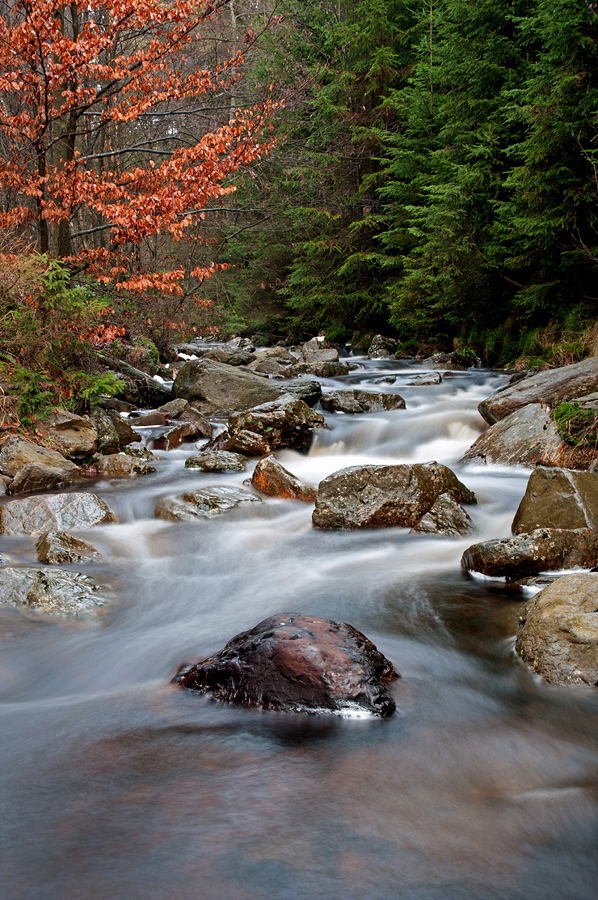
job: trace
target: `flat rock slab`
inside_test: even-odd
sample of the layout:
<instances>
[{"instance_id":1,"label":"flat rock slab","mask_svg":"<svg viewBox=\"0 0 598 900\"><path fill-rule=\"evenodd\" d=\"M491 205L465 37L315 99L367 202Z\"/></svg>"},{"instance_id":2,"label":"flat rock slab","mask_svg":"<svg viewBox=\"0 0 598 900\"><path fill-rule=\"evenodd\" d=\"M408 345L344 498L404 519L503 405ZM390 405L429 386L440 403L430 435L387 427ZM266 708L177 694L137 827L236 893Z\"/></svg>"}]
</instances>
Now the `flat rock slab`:
<instances>
[{"instance_id":1,"label":"flat rock slab","mask_svg":"<svg viewBox=\"0 0 598 900\"><path fill-rule=\"evenodd\" d=\"M74 492L47 496L37 496L14 500L0 506L0 534L8 535L17 534L36 534L52 531L62 531L76 529L84 529L100 524L110 523L116 521L115 516L102 498L94 494Z\"/></svg>"},{"instance_id":2,"label":"flat rock slab","mask_svg":"<svg viewBox=\"0 0 598 900\"><path fill-rule=\"evenodd\" d=\"M512 530L515 535L533 531L539 528L581 529L588 528L598 528L598 474L594 472L574 471L562 468L551 468L537 467L531 474L524 494L513 521Z\"/></svg>"},{"instance_id":3,"label":"flat rock slab","mask_svg":"<svg viewBox=\"0 0 598 900\"><path fill-rule=\"evenodd\" d=\"M585 573L563 576L534 596L522 610L516 644L516 652L535 672L549 682L564 685L580 684L598 687L598 574Z\"/></svg>"},{"instance_id":4,"label":"flat rock slab","mask_svg":"<svg viewBox=\"0 0 598 900\"><path fill-rule=\"evenodd\" d=\"M110 604L110 600L100 587L85 575L75 572L29 568L0 568L0 605L14 607L29 615L57 619L96 619Z\"/></svg>"},{"instance_id":5,"label":"flat rock slab","mask_svg":"<svg viewBox=\"0 0 598 900\"><path fill-rule=\"evenodd\" d=\"M598 563L598 529L571 530L559 529L538 529L532 532L505 539L492 540L475 544L468 548L462 556L461 565L464 570L476 572L491 577L503 577L511 581L543 572L576 567L591 569Z\"/></svg>"},{"instance_id":6,"label":"flat rock slab","mask_svg":"<svg viewBox=\"0 0 598 900\"><path fill-rule=\"evenodd\" d=\"M174 522L211 518L244 503L260 502L260 498L241 488L218 486L195 491L187 491L173 498L163 498L157 502L154 514L156 518Z\"/></svg>"},{"instance_id":7,"label":"flat rock slab","mask_svg":"<svg viewBox=\"0 0 598 900\"><path fill-rule=\"evenodd\" d=\"M515 411L493 425L478 438L462 458L461 462L475 462L510 465L534 466L538 464L554 466L562 464L566 454L570 449L562 440L546 406L538 403L531 403Z\"/></svg>"},{"instance_id":8,"label":"flat rock slab","mask_svg":"<svg viewBox=\"0 0 598 900\"><path fill-rule=\"evenodd\" d=\"M548 403L553 406L567 400L598 391L598 357L591 357L581 362L551 370L541 371L523 378L515 383L507 386L479 404L478 409L483 418L491 425L518 409L531 403Z\"/></svg>"},{"instance_id":9,"label":"flat rock slab","mask_svg":"<svg viewBox=\"0 0 598 900\"><path fill-rule=\"evenodd\" d=\"M247 460L242 454L227 451L207 450L195 455L187 458L185 462L185 468L190 469L197 469L207 472L238 471L245 471Z\"/></svg>"},{"instance_id":10,"label":"flat rock slab","mask_svg":"<svg viewBox=\"0 0 598 900\"><path fill-rule=\"evenodd\" d=\"M316 490L302 482L286 469L271 455L258 462L254 471L251 482L253 487L267 496L282 498L295 499L310 503L315 501L316 495Z\"/></svg>"},{"instance_id":11,"label":"flat rock slab","mask_svg":"<svg viewBox=\"0 0 598 900\"><path fill-rule=\"evenodd\" d=\"M392 410L405 408L405 400L396 393L377 393L355 389L353 390L334 391L322 395L320 400L322 407L330 411L352 414L367 413Z\"/></svg>"},{"instance_id":12,"label":"flat rock slab","mask_svg":"<svg viewBox=\"0 0 598 900\"><path fill-rule=\"evenodd\" d=\"M237 635L216 655L178 673L173 682L183 688L210 693L217 700L255 708L293 712L350 712L362 710L381 716L390 716L395 710L395 702L388 692L388 684L399 676L391 662L382 655L368 638L350 625L306 615L290 613L269 617L251 630Z\"/></svg>"},{"instance_id":13,"label":"flat rock slab","mask_svg":"<svg viewBox=\"0 0 598 900\"><path fill-rule=\"evenodd\" d=\"M196 408L203 414L228 415L238 411L242 411L276 399L283 392L278 385L242 367L231 366L224 363L208 359L187 361L178 373L173 385L173 396L193 402Z\"/></svg>"},{"instance_id":14,"label":"flat rock slab","mask_svg":"<svg viewBox=\"0 0 598 900\"><path fill-rule=\"evenodd\" d=\"M406 527L413 528L432 507L435 502L442 494L446 494L457 503L477 503L475 495L459 481L454 473L444 465L432 462L427 464L355 466L340 470L322 481L319 486L312 520L315 527L353 529L383 527Z\"/></svg>"}]
</instances>

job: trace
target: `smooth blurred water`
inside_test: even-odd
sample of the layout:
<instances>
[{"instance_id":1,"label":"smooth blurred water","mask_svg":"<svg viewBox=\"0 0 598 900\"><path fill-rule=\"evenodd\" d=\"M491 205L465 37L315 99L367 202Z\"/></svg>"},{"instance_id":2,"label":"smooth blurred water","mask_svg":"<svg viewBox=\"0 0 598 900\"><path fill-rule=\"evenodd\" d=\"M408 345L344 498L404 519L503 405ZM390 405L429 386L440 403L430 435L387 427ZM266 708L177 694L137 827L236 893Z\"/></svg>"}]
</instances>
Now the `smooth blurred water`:
<instances>
[{"instance_id":1,"label":"smooth blurred water","mask_svg":"<svg viewBox=\"0 0 598 900\"><path fill-rule=\"evenodd\" d=\"M529 474L524 469L456 465L484 425L475 408L504 378L475 370L444 378L439 385L405 387L416 368L413 364L363 361L361 369L325 385L396 391L406 398L407 409L365 416L325 415L330 428L319 432L308 457L287 450L279 456L286 467L311 484L343 467L360 463L438 461L451 465L478 496L479 506L470 508L477 535L463 539L410 535L403 529L324 533L311 528L311 506L270 499L201 523L171 524L152 519L156 499L190 487L242 483L251 473L214 475L183 469L193 446L161 454L157 472L144 478L93 484L119 516L119 524L95 528L84 536L105 553L103 562L85 569L111 590L117 602L103 629L32 622L11 610L0 611L2 747L2 884L5 900L337 900L587 900L597 895L597 698L593 690L557 688L542 684L517 661L512 646L522 599L499 582L466 579L458 567L462 551L475 540L506 536ZM205 656L269 614L295 610L349 622L369 635L403 674L394 689L399 711L389 720L284 715L227 707L174 689L169 682L181 662ZM35 561L33 539L2 538L0 550L27 564ZM395 375L393 385L374 383Z\"/></svg>"}]
</instances>

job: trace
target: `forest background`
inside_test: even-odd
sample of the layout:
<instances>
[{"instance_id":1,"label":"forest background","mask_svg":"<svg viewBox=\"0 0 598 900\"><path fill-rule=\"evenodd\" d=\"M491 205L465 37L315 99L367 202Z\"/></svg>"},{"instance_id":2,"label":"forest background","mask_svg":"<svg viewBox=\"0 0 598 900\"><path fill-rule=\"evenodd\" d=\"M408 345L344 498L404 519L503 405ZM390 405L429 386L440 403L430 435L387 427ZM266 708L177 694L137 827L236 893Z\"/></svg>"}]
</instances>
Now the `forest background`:
<instances>
[{"instance_id":1,"label":"forest background","mask_svg":"<svg viewBox=\"0 0 598 900\"><path fill-rule=\"evenodd\" d=\"M49 396L58 377L63 398L107 389L90 378L92 347L99 344L133 360L167 353L170 343L190 333L250 333L262 341L299 341L321 332L332 342L365 346L375 332L397 338L399 354L453 349L494 366L514 361L562 364L598 352L598 4L584 0L440 0L414 3L401 0L228 0L215 4L179 0L152 6L142 0L54 3L44 0L5 0L0 6L0 223L4 233L0 260L1 376ZM17 32L29 49L14 62ZM53 37L39 37L50 21Z\"/></svg>"}]
</instances>

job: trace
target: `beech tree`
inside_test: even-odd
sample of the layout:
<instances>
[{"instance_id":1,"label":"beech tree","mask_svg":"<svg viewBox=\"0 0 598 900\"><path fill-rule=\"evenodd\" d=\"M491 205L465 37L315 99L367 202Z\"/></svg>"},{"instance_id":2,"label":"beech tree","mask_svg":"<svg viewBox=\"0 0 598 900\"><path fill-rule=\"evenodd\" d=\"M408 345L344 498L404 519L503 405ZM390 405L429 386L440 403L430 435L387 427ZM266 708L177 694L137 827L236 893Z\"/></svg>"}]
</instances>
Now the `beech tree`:
<instances>
[{"instance_id":1,"label":"beech tree","mask_svg":"<svg viewBox=\"0 0 598 900\"><path fill-rule=\"evenodd\" d=\"M202 280L214 271L213 265L147 267L147 241L162 234L169 243L197 233L197 225L235 189L229 177L270 149L274 140L264 127L272 104L266 102L248 111L231 111L229 98L225 115L217 126L206 129L204 122L214 125L214 113L206 119L206 111L218 105L216 98L237 82L242 53L217 62L209 61L201 30L228 0L69 0L0 0L0 227L37 230L38 249L121 289L157 289L181 295L183 278Z\"/></svg>"}]
</instances>

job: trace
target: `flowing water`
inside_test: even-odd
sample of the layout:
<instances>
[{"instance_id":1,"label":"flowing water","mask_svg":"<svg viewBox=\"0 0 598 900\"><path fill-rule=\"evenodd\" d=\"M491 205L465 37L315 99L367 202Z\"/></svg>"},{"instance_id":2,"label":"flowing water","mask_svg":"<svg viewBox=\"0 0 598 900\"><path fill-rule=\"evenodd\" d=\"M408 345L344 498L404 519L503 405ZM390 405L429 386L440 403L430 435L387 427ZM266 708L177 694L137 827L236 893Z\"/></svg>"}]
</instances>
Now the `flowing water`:
<instances>
[{"instance_id":1,"label":"flowing water","mask_svg":"<svg viewBox=\"0 0 598 900\"><path fill-rule=\"evenodd\" d=\"M479 506L469 508L478 534L465 540L411 535L402 529L322 533L311 528L311 506L269 499L197 524L171 524L152 519L156 499L190 487L242 483L247 474L212 475L183 469L190 447L164 453L154 476L95 484L121 521L83 535L102 550L105 561L85 569L112 592L117 602L104 628L35 623L8 609L0 614L2 657L2 863L5 900L398 900L595 900L598 869L596 821L597 698L591 689L563 689L542 684L517 661L512 648L522 598L498 582L464 577L458 564L463 550L475 540L506 536L529 474L523 469L456 467L460 478L478 494ZM208 656L236 634L273 613L298 611L349 622L372 638L403 675L393 688L399 711L389 720L267 713L223 706L168 685L180 662ZM414 364L364 361L362 368L326 386L359 385L402 393L408 409L362 416L327 415L330 430L320 431L308 456L284 451L281 462L311 484L348 464L438 461L453 466L484 426L475 406L505 379L475 369L445 377L440 385L407 386ZM28 565L35 561L32 539L3 538L0 549ZM375 383L395 375L393 385Z\"/></svg>"}]
</instances>

